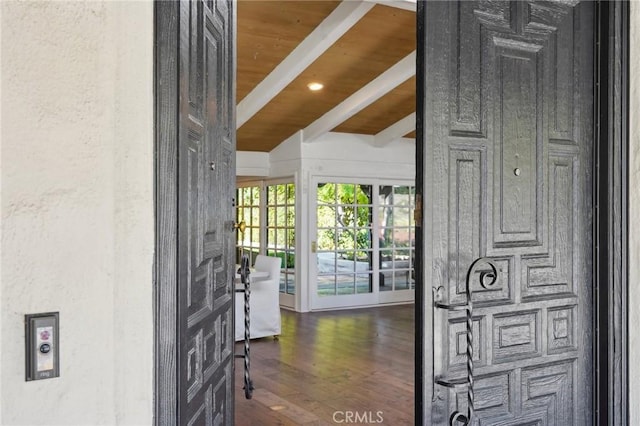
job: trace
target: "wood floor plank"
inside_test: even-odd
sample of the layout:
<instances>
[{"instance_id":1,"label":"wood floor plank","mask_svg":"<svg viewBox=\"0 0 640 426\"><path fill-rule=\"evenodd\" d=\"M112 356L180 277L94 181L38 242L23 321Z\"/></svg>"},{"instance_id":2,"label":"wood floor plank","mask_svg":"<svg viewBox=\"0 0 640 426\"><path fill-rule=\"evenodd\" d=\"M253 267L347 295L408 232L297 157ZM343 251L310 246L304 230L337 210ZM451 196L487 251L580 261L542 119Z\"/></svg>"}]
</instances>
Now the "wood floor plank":
<instances>
[{"instance_id":1,"label":"wood floor plank","mask_svg":"<svg viewBox=\"0 0 640 426\"><path fill-rule=\"evenodd\" d=\"M235 422L237 426L304 425L326 425L345 423L345 416L357 414L359 419L369 419L379 424L398 425L412 425L414 412L414 305L397 305L375 308L306 313L282 311L282 333L279 340L268 338L251 340L251 372L255 390L252 400L246 400L242 386L242 360L236 361L236 387ZM236 352L241 353L242 344L236 343Z\"/></svg>"},{"instance_id":2,"label":"wood floor plank","mask_svg":"<svg viewBox=\"0 0 640 426\"><path fill-rule=\"evenodd\" d=\"M266 390L257 389L252 398L282 415L302 425L308 425L325 424L316 415L293 403L288 399L282 398Z\"/></svg>"}]
</instances>

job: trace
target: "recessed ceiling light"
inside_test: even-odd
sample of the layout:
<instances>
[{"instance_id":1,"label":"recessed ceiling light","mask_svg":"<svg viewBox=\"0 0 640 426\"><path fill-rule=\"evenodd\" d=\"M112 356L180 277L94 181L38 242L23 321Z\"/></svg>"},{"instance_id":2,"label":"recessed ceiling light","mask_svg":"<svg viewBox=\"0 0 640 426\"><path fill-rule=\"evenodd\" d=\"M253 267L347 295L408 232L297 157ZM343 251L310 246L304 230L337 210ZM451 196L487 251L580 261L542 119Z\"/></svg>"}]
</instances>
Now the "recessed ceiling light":
<instances>
[{"instance_id":1,"label":"recessed ceiling light","mask_svg":"<svg viewBox=\"0 0 640 426\"><path fill-rule=\"evenodd\" d=\"M307 87L312 91L317 91L321 90L324 86L322 83L316 82L312 82L307 85Z\"/></svg>"}]
</instances>

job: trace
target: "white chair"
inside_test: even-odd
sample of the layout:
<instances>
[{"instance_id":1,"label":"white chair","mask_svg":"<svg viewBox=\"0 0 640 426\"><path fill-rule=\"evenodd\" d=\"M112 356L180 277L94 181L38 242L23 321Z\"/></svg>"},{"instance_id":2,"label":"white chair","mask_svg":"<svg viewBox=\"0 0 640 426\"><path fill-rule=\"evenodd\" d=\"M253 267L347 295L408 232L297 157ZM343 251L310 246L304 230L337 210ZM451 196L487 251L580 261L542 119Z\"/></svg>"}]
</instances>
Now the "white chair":
<instances>
[{"instance_id":1,"label":"white chair","mask_svg":"<svg viewBox=\"0 0 640 426\"><path fill-rule=\"evenodd\" d=\"M250 338L258 338L268 336L278 336L281 332L281 317L279 305L279 287L282 258L258 255L255 261L254 270L269 272L268 278L259 280L250 280ZM244 340L244 293L234 293L235 297L235 341ZM244 284L236 284L237 287L242 288Z\"/></svg>"}]
</instances>

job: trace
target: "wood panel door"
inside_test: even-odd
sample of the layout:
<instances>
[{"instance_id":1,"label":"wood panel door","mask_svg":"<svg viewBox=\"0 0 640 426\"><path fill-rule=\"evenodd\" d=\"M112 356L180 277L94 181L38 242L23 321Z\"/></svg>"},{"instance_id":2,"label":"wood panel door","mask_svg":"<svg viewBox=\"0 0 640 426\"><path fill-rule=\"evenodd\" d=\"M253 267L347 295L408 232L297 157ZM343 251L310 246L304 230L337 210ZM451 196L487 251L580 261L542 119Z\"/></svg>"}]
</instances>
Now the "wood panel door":
<instances>
[{"instance_id":1,"label":"wood panel door","mask_svg":"<svg viewBox=\"0 0 640 426\"><path fill-rule=\"evenodd\" d=\"M180 2L179 19L178 73L179 77L178 170L177 248L178 270L178 324L178 424L233 425L233 296L232 292L235 238L233 225L234 213L233 201L235 188L234 61L234 3L225 0L203 1Z\"/></svg>"},{"instance_id":2,"label":"wood panel door","mask_svg":"<svg viewBox=\"0 0 640 426\"><path fill-rule=\"evenodd\" d=\"M593 274L592 270L593 82L593 2L545 2L463 1L459 2L427 2L418 9L424 26L423 100L424 148L422 183L424 189L425 311L425 372L434 379L426 382L424 407L428 424L447 424L453 411L467 412L469 385L443 386L467 377L467 319L464 311L451 311L444 305L466 304L466 272L475 259L487 256L497 267L497 283L485 289L479 283L478 274L472 274L473 407L472 424L491 425L590 425L593 408Z\"/></svg>"}]
</instances>

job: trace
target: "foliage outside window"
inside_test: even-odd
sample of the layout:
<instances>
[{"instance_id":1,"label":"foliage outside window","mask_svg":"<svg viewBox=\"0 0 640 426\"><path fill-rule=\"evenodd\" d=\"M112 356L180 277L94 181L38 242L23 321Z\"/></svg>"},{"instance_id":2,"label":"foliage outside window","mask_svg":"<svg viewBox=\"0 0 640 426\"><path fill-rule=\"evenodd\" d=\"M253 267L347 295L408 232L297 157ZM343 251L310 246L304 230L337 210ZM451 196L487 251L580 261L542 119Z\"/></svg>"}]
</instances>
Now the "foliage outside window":
<instances>
[{"instance_id":1,"label":"foliage outside window","mask_svg":"<svg viewBox=\"0 0 640 426\"><path fill-rule=\"evenodd\" d=\"M249 254L252 265L255 260L255 256L260 252L260 186L237 187L236 200L237 223L245 221L246 227L244 232L237 231L237 254L236 259L239 262L242 253Z\"/></svg>"},{"instance_id":2,"label":"foliage outside window","mask_svg":"<svg viewBox=\"0 0 640 426\"><path fill-rule=\"evenodd\" d=\"M322 296L365 293L372 293L372 217L373 207L372 186L368 185L336 183L319 183L317 190L317 248L318 270L318 294Z\"/></svg>"},{"instance_id":3,"label":"foliage outside window","mask_svg":"<svg viewBox=\"0 0 640 426\"><path fill-rule=\"evenodd\" d=\"M267 185L266 195L266 213L267 217L266 224L266 255L280 257L282 260L282 266L280 282L280 291L289 294L295 294L295 185L290 183Z\"/></svg>"}]
</instances>

